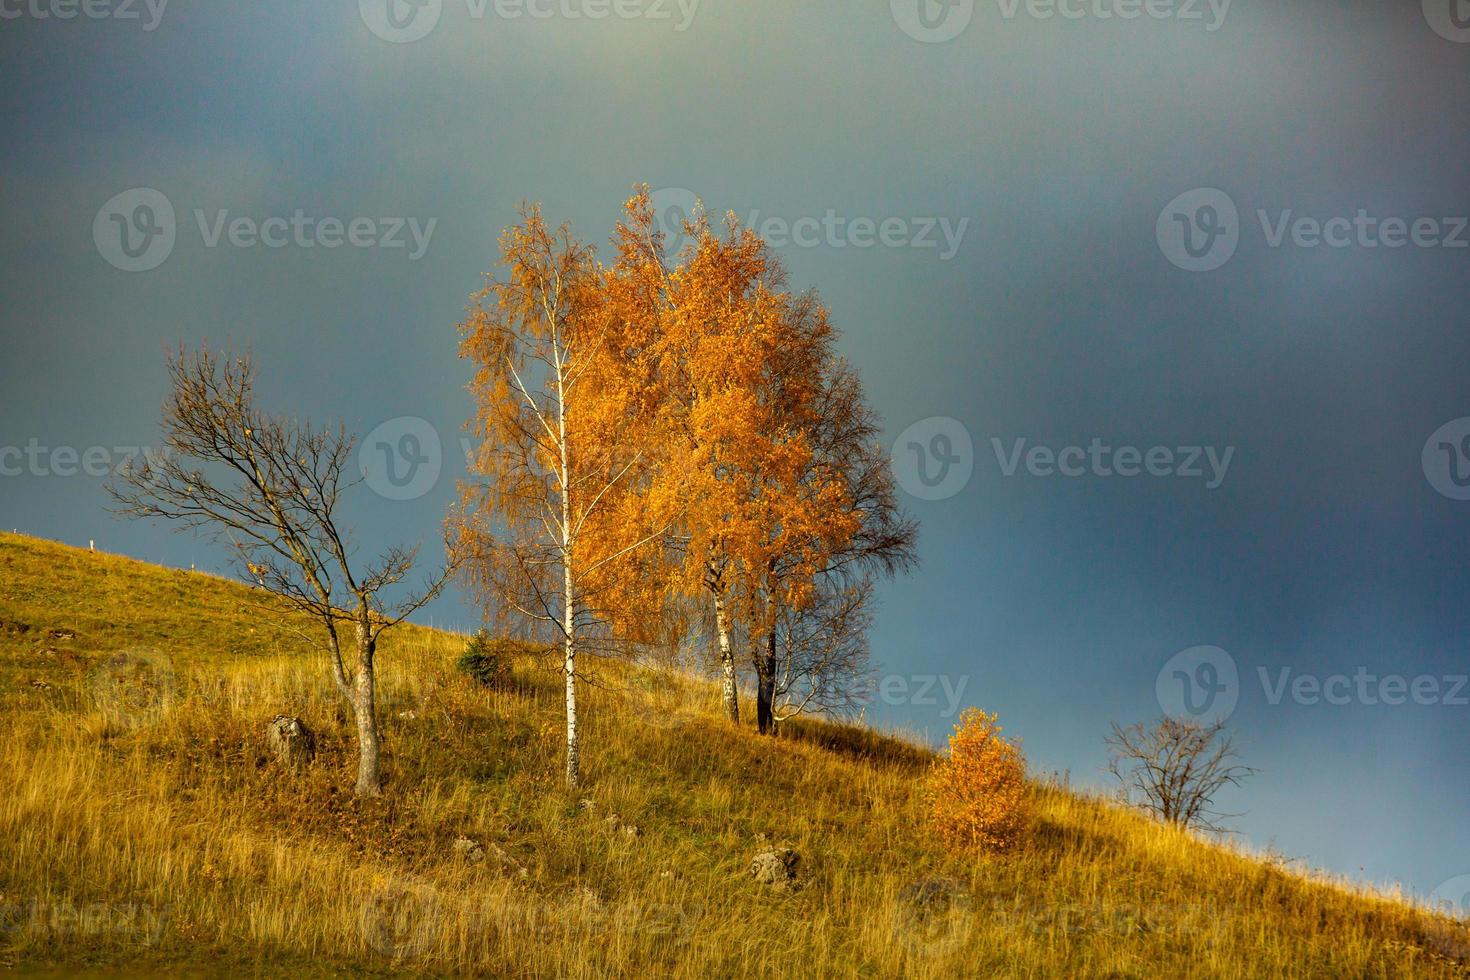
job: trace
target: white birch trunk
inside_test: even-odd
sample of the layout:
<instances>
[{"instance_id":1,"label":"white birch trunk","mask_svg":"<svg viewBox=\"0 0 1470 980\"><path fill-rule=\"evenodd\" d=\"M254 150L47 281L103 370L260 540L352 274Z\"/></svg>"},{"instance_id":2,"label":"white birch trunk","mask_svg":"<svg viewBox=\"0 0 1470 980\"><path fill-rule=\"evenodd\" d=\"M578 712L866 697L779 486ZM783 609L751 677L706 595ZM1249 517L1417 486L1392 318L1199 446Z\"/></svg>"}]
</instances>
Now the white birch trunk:
<instances>
[{"instance_id":1,"label":"white birch trunk","mask_svg":"<svg viewBox=\"0 0 1470 980\"><path fill-rule=\"evenodd\" d=\"M558 367L558 422L561 475L561 510L562 534L564 662L566 721L566 784L569 789L578 785L580 775L576 691L575 595L573 569L574 526L570 492L571 472L571 458L566 436L565 407L565 385Z\"/></svg>"},{"instance_id":2,"label":"white birch trunk","mask_svg":"<svg viewBox=\"0 0 1470 980\"><path fill-rule=\"evenodd\" d=\"M730 721L739 723L739 710L735 663L730 636L728 617L721 592L715 591L714 600L722 677L722 701L725 712Z\"/></svg>"}]
</instances>

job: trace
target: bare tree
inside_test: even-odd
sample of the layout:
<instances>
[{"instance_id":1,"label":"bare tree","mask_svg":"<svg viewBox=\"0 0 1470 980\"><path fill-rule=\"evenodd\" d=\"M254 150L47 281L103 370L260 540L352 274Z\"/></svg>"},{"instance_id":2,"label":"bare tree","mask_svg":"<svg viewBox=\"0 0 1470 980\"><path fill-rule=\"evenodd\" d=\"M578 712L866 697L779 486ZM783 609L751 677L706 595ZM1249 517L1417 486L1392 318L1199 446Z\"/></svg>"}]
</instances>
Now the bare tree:
<instances>
[{"instance_id":1,"label":"bare tree","mask_svg":"<svg viewBox=\"0 0 1470 980\"><path fill-rule=\"evenodd\" d=\"M773 636L776 654L772 668L771 723L775 724L804 713L824 713L830 715L851 715L864 704L870 685L868 630L871 626L875 579L870 574L849 582L830 575L820 578L812 599L798 608L781 604Z\"/></svg>"},{"instance_id":2,"label":"bare tree","mask_svg":"<svg viewBox=\"0 0 1470 980\"><path fill-rule=\"evenodd\" d=\"M1150 727L1138 722L1125 728L1113 723L1111 735L1105 740L1111 752L1106 770L1120 780L1123 799L1170 824L1220 833L1225 832L1218 821L1237 815L1214 811L1214 798L1224 787L1236 785L1257 770L1236 763L1231 737L1224 733L1223 720L1205 724L1165 716Z\"/></svg>"},{"instance_id":3,"label":"bare tree","mask_svg":"<svg viewBox=\"0 0 1470 980\"><path fill-rule=\"evenodd\" d=\"M909 571L917 565L917 522L899 506L888 456L880 441L881 419L867 402L858 372L840 357L819 358L823 376L805 433L814 451L804 478L809 485L834 484L842 488L843 509L856 518L851 533L805 540L788 528L781 529L788 546L770 562L766 591L770 619L752 656L757 680L757 719L760 732L773 733L778 722L807 710L841 713L860 704L869 665L867 631L871 625L876 580ZM820 556L808 601L798 606L780 602L777 583L796 573L813 555Z\"/></svg>"},{"instance_id":4,"label":"bare tree","mask_svg":"<svg viewBox=\"0 0 1470 980\"><path fill-rule=\"evenodd\" d=\"M359 751L356 793L364 797L381 793L379 733L375 711L375 656L380 636L442 592L454 560L417 588L386 599L408 576L416 563L418 548L392 547L364 567L355 564L347 529L338 521L337 508L342 492L358 481L347 477L356 441L342 426L317 428L308 423L267 415L254 404L254 365L248 357L222 357L203 348L192 353L181 347L166 359L172 389L161 413L165 453L121 470L107 488L121 516L165 519L230 542L250 581L293 609L311 616L320 626L336 685L355 716ZM345 663L343 632L350 631L356 662Z\"/></svg>"}]
</instances>

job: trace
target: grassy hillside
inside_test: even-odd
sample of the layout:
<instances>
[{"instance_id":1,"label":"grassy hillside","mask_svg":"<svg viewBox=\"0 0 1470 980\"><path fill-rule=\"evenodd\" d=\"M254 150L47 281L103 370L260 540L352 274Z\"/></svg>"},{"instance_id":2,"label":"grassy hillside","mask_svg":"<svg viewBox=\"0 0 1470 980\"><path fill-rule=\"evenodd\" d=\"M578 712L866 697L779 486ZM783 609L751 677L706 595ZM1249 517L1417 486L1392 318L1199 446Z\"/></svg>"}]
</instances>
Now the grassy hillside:
<instances>
[{"instance_id":1,"label":"grassy hillside","mask_svg":"<svg viewBox=\"0 0 1470 980\"><path fill-rule=\"evenodd\" d=\"M1157 826L1131 813L1048 786L1033 786L1040 821L1027 847L1004 857L949 855L924 831L921 784L930 753L865 730L807 721L770 740L719 721L712 689L684 677L610 665L585 692L584 790L570 797L560 787L562 722L557 678L529 660L516 666L512 688L490 693L459 676L452 665L464 638L412 627L388 638L381 652L387 793L367 802L350 795L353 740L321 659L288 625L272 625L240 584L3 534L0 541L0 967L106 974L298 972L306 976L395 973L555 976L1015 976L1380 977L1465 975L1470 939L1464 926L1383 896L1347 889ZM294 772L268 761L263 728L276 713L297 713L319 732L316 764ZM797 889L775 890L750 878L751 857L768 846L792 847L801 857ZM455 850L461 836L480 845L480 861Z\"/></svg>"}]
</instances>

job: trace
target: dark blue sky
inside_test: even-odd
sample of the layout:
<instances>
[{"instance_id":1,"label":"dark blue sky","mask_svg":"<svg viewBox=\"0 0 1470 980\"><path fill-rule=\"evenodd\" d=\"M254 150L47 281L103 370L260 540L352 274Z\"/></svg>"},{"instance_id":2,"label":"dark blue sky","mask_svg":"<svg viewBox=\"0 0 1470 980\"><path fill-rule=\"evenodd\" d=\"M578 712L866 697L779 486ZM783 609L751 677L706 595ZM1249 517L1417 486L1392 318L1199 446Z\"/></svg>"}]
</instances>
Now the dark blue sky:
<instances>
[{"instance_id":1,"label":"dark blue sky","mask_svg":"<svg viewBox=\"0 0 1470 980\"><path fill-rule=\"evenodd\" d=\"M1444 3L1358 4L1154 4L1166 16L1123 19L1129 0L1038 5L894 0L892 4L629 0L601 19L597 0L557 0L541 18L467 0L354 4L168 3L160 15L57 18L52 0L0 3L0 297L0 524L163 562L223 568L221 553L154 527L113 522L95 476L69 475L66 451L154 444L166 344L204 339L254 350L270 404L311 418L340 417L363 433L404 415L425 419L444 447L442 466L398 501L363 490L353 509L366 544L433 536L462 467L456 446L469 405L452 329L522 197L602 244L633 182L760 219L800 287L820 288L894 440L903 466L939 432L968 436L970 477L933 500L906 497L922 524L923 570L886 588L873 646L891 683L868 717L941 737L949 725L944 686L999 714L1039 770L1071 770L1074 782L1100 784L1107 724L1157 716L1182 650L1218 646L1235 669L1230 726L1257 777L1227 801L1247 839L1341 872L1428 891L1470 869L1470 695L1454 686L1470 668L1470 501L1457 499L1454 464L1470 473L1470 423L1429 438L1470 411L1470 216L1470 39ZM1097 440L1111 447L1235 447L1221 482L1175 475L1106 476L1089 458L1076 477L1008 460L1017 440L1057 452ZM1313 705L1309 685L1359 673L1436 678L1437 694L1396 705L1391 682ZM435 619L469 626L473 613L448 599ZM393 422L373 445L413 431Z\"/></svg>"}]
</instances>

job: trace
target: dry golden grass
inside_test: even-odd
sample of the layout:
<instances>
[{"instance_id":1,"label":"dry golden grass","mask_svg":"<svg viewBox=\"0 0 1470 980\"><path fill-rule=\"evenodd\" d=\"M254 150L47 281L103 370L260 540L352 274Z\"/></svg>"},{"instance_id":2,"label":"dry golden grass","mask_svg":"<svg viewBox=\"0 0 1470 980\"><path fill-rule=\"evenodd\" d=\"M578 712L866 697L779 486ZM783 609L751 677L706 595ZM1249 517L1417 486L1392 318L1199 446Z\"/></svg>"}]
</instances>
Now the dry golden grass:
<instances>
[{"instance_id":1,"label":"dry golden grass","mask_svg":"<svg viewBox=\"0 0 1470 980\"><path fill-rule=\"evenodd\" d=\"M925 828L929 751L868 730L815 722L793 724L775 741L720 722L714 690L681 675L610 664L586 690L585 790L570 797L560 787L561 716L556 678L526 660L503 691L475 687L452 669L464 638L415 628L391 637L382 650L387 793L375 801L350 796L353 739L321 659L290 631L267 627L238 584L0 534L0 964L31 970L338 975L400 972L538 977L666 976L1379 977L1464 975L1470 948L1466 927L1387 896L1305 876L1050 785L1030 784L1034 830L1016 850L992 857L949 853ZM267 762L263 727L278 711L299 714L319 732L317 762L296 773ZM801 888L779 892L757 885L746 872L753 853L769 845L794 847L803 857ZM481 842L490 856L472 865L452 851L459 835Z\"/></svg>"}]
</instances>

